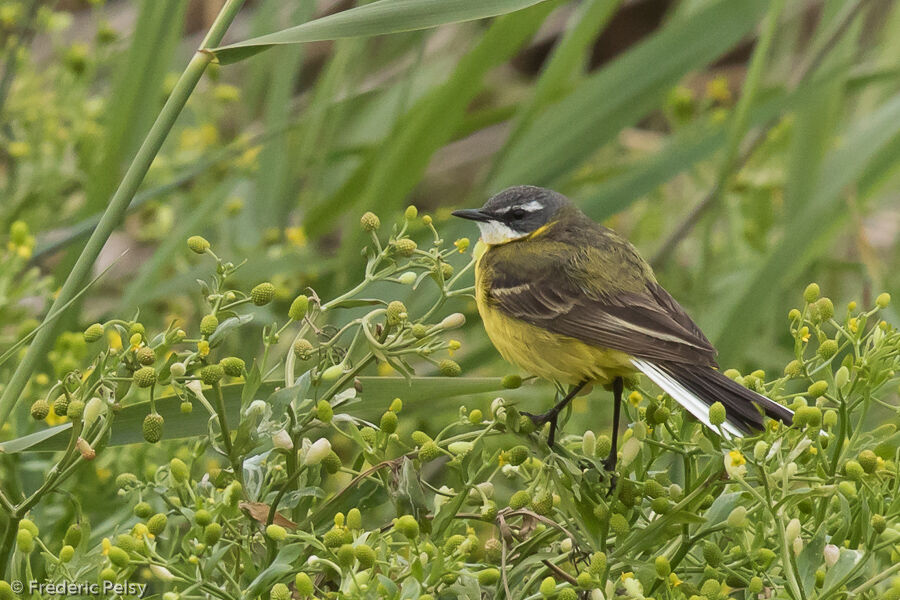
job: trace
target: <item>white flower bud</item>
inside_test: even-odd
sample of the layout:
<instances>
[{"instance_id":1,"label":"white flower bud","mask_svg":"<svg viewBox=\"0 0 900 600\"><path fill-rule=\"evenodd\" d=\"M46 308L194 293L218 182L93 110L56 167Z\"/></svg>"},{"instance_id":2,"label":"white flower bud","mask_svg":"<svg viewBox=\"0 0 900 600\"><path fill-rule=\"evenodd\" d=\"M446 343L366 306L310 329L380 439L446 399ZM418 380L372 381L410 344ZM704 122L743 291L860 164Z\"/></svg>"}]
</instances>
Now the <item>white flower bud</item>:
<instances>
[{"instance_id":1,"label":"white flower bud","mask_svg":"<svg viewBox=\"0 0 900 600\"><path fill-rule=\"evenodd\" d=\"M466 321L465 316L461 313L454 313L441 320L440 327L445 330L455 329L463 326Z\"/></svg>"},{"instance_id":2,"label":"white flower bud","mask_svg":"<svg viewBox=\"0 0 900 600\"><path fill-rule=\"evenodd\" d=\"M803 549L804 543L802 537L797 536L793 541L792 548L795 556L799 556Z\"/></svg>"},{"instance_id":3,"label":"white flower bud","mask_svg":"<svg viewBox=\"0 0 900 600\"><path fill-rule=\"evenodd\" d=\"M788 478L792 478L797 472L798 468L796 463L794 462L790 462L786 467L786 473L788 477Z\"/></svg>"},{"instance_id":4,"label":"white flower bud","mask_svg":"<svg viewBox=\"0 0 900 600\"><path fill-rule=\"evenodd\" d=\"M593 431L589 430L584 433L582 440L582 451L584 455L589 456L593 456L595 452L596 448L596 437Z\"/></svg>"},{"instance_id":5,"label":"white flower bud","mask_svg":"<svg viewBox=\"0 0 900 600\"><path fill-rule=\"evenodd\" d=\"M83 414L83 420L86 428L91 426L101 414L105 407L102 400L97 397L92 397L85 406Z\"/></svg>"},{"instance_id":6,"label":"white flower bud","mask_svg":"<svg viewBox=\"0 0 900 600\"><path fill-rule=\"evenodd\" d=\"M566 537L560 544L560 551L566 553L570 552L572 549L572 542L571 538Z\"/></svg>"},{"instance_id":7,"label":"white flower bud","mask_svg":"<svg viewBox=\"0 0 900 600\"><path fill-rule=\"evenodd\" d=\"M158 579L162 581L171 581L175 579L175 576L165 567L160 565L152 564L149 567L152 574Z\"/></svg>"},{"instance_id":8,"label":"white flower bud","mask_svg":"<svg viewBox=\"0 0 900 600\"><path fill-rule=\"evenodd\" d=\"M828 568L833 567L837 562L840 556L840 550L836 545L832 544L827 544L824 549L823 554L825 563Z\"/></svg>"},{"instance_id":9,"label":"white flower bud","mask_svg":"<svg viewBox=\"0 0 900 600\"><path fill-rule=\"evenodd\" d=\"M331 443L325 438L320 438L309 447L303 460L304 464L308 466L314 466L320 464L323 459L331 452Z\"/></svg>"},{"instance_id":10,"label":"white flower bud","mask_svg":"<svg viewBox=\"0 0 900 600\"><path fill-rule=\"evenodd\" d=\"M764 459L769 448L769 445L764 441L760 440L755 444L753 452L754 457L757 461L761 461Z\"/></svg>"},{"instance_id":11,"label":"white flower bud","mask_svg":"<svg viewBox=\"0 0 900 600\"><path fill-rule=\"evenodd\" d=\"M603 593L599 588L591 591L590 598L590 600L605 600L605 598Z\"/></svg>"},{"instance_id":12,"label":"white flower bud","mask_svg":"<svg viewBox=\"0 0 900 600\"><path fill-rule=\"evenodd\" d=\"M248 416L260 415L264 414L265 410L267 406L263 400L253 400L248 407L245 414Z\"/></svg>"},{"instance_id":13,"label":"white flower bud","mask_svg":"<svg viewBox=\"0 0 900 600\"><path fill-rule=\"evenodd\" d=\"M640 441L634 437L631 437L623 444L621 452L622 456L619 463L624 467L628 466L638 455L640 453L642 445Z\"/></svg>"},{"instance_id":14,"label":"white flower bud","mask_svg":"<svg viewBox=\"0 0 900 600\"><path fill-rule=\"evenodd\" d=\"M272 436L273 447L285 450L289 450L293 449L294 445L290 435L285 429L281 429Z\"/></svg>"},{"instance_id":15,"label":"white flower bud","mask_svg":"<svg viewBox=\"0 0 900 600\"><path fill-rule=\"evenodd\" d=\"M447 447L450 452L456 455L461 455L466 454L472 450L475 444L465 441L458 441L450 444Z\"/></svg>"},{"instance_id":16,"label":"white flower bud","mask_svg":"<svg viewBox=\"0 0 900 600\"><path fill-rule=\"evenodd\" d=\"M509 464L505 464L501 469L501 473L506 477L511 479L517 477L519 473L519 467Z\"/></svg>"},{"instance_id":17,"label":"white flower bud","mask_svg":"<svg viewBox=\"0 0 900 600\"><path fill-rule=\"evenodd\" d=\"M496 420L501 420L497 415L498 410L504 407L505 400L501 397L497 397L491 402L490 411L491 416ZM504 411L504 418L505 416L505 409Z\"/></svg>"},{"instance_id":18,"label":"white flower bud","mask_svg":"<svg viewBox=\"0 0 900 600\"><path fill-rule=\"evenodd\" d=\"M476 486L481 493L487 498L492 498L494 494L494 487L492 483L488 481L477 484Z\"/></svg>"},{"instance_id":19,"label":"white flower bud","mask_svg":"<svg viewBox=\"0 0 900 600\"><path fill-rule=\"evenodd\" d=\"M788 543L793 543L796 538L800 535L801 531L801 525L799 519L793 518L787 525L785 529L785 538Z\"/></svg>"},{"instance_id":20,"label":"white flower bud","mask_svg":"<svg viewBox=\"0 0 900 600\"><path fill-rule=\"evenodd\" d=\"M400 275L398 279L401 284L407 285L411 285L415 282L416 278L416 274L411 271L407 271Z\"/></svg>"},{"instance_id":21,"label":"white flower bud","mask_svg":"<svg viewBox=\"0 0 900 600\"><path fill-rule=\"evenodd\" d=\"M835 374L834 377L835 386L839 389L844 387L848 383L849 379L849 371L846 366L841 366Z\"/></svg>"},{"instance_id":22,"label":"white flower bud","mask_svg":"<svg viewBox=\"0 0 900 600\"><path fill-rule=\"evenodd\" d=\"M184 363L180 362L175 362L170 367L170 373L175 377L181 377L185 375L186 371L186 367Z\"/></svg>"},{"instance_id":23,"label":"white flower bud","mask_svg":"<svg viewBox=\"0 0 900 600\"><path fill-rule=\"evenodd\" d=\"M442 486L439 490L440 494L435 494L434 501L434 513L437 514L442 506L454 495L455 495L455 491L453 489L446 486Z\"/></svg>"}]
</instances>

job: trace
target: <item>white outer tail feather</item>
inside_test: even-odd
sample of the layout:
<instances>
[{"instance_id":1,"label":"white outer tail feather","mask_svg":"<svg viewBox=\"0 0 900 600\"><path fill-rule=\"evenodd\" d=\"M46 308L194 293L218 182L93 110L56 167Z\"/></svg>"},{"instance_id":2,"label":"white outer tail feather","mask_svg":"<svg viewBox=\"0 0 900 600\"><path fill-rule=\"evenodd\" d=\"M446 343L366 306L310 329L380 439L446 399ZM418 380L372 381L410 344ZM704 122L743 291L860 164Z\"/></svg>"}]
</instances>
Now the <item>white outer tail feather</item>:
<instances>
[{"instance_id":1,"label":"white outer tail feather","mask_svg":"<svg viewBox=\"0 0 900 600\"><path fill-rule=\"evenodd\" d=\"M654 364L641 359L634 358L630 361L636 368L648 377L696 418L709 428L717 432L721 431L726 439L739 438L744 436L743 432L726 420L721 426L713 426L709 419L709 406L702 400Z\"/></svg>"}]
</instances>

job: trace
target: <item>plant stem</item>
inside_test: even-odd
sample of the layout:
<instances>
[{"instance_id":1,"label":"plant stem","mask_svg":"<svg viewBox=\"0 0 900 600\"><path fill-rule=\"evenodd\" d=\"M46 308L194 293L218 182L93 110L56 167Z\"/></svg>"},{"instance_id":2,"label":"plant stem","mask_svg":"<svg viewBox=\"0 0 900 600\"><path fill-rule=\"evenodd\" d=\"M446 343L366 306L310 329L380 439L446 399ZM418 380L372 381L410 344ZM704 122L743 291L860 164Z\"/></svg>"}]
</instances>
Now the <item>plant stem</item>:
<instances>
[{"instance_id":1,"label":"plant stem","mask_svg":"<svg viewBox=\"0 0 900 600\"><path fill-rule=\"evenodd\" d=\"M16 516L10 515L7 524L7 528L0 546L0 579L5 578L10 556L15 540L21 518Z\"/></svg>"},{"instance_id":2,"label":"plant stem","mask_svg":"<svg viewBox=\"0 0 900 600\"><path fill-rule=\"evenodd\" d=\"M152 163L187 101L213 57L205 48L218 45L245 0L227 0L201 45L182 74L126 172L118 188L64 283L48 314L60 316L66 311L60 309L75 297L90 273L94 263L107 240L120 223ZM6 423L37 364L45 357L56 337L59 320L50 325L46 316L45 325L38 333L0 397L0 426Z\"/></svg>"}]
</instances>

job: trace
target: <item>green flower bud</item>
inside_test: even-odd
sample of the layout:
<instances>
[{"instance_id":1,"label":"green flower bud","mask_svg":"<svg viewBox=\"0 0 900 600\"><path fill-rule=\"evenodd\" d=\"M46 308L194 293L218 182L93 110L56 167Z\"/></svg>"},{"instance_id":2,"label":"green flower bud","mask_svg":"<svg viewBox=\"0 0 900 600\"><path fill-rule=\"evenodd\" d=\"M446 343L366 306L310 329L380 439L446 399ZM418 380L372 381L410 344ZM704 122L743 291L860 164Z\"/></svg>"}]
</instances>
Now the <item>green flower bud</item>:
<instances>
[{"instance_id":1,"label":"green flower bud","mask_svg":"<svg viewBox=\"0 0 900 600\"><path fill-rule=\"evenodd\" d=\"M298 295L293 301L289 309L288 314L290 319L296 321L302 320L306 315L308 311L309 299L306 295Z\"/></svg>"},{"instance_id":2,"label":"green flower bud","mask_svg":"<svg viewBox=\"0 0 900 600\"><path fill-rule=\"evenodd\" d=\"M399 256L408 257L413 255L417 248L416 242L408 238L402 238L393 242L393 247Z\"/></svg>"},{"instance_id":3,"label":"green flower bud","mask_svg":"<svg viewBox=\"0 0 900 600\"><path fill-rule=\"evenodd\" d=\"M477 580L481 586L489 587L494 585L500 580L500 573L498 569L494 568L489 568L481 570L477 574Z\"/></svg>"},{"instance_id":4,"label":"green flower bud","mask_svg":"<svg viewBox=\"0 0 900 600\"><path fill-rule=\"evenodd\" d=\"M373 567L376 561L376 554L372 547L365 544L362 544L354 548L354 554L357 561L359 562L360 566L367 569Z\"/></svg>"},{"instance_id":5,"label":"green flower bud","mask_svg":"<svg viewBox=\"0 0 900 600\"><path fill-rule=\"evenodd\" d=\"M142 424L142 432L145 440L150 443L155 443L160 441L162 435L164 420L162 416L156 413L151 413L146 416Z\"/></svg>"},{"instance_id":6,"label":"green flower bud","mask_svg":"<svg viewBox=\"0 0 900 600\"><path fill-rule=\"evenodd\" d=\"M891 295L886 292L880 294L876 299L876 303L877 307L882 309L887 308L890 303L891 299Z\"/></svg>"},{"instance_id":7,"label":"green flower bud","mask_svg":"<svg viewBox=\"0 0 900 600\"><path fill-rule=\"evenodd\" d=\"M427 434L420 430L416 430L411 434L411 438L416 445L421 446L427 443L432 441L432 438Z\"/></svg>"},{"instance_id":8,"label":"green flower bud","mask_svg":"<svg viewBox=\"0 0 900 600\"><path fill-rule=\"evenodd\" d=\"M860 463L854 460L848 460L844 465L843 469L846 476L852 480L856 481L860 480L863 476L865 472L863 468Z\"/></svg>"},{"instance_id":9,"label":"green flower bud","mask_svg":"<svg viewBox=\"0 0 900 600\"><path fill-rule=\"evenodd\" d=\"M266 527L265 533L267 537L268 537L274 541L279 542L284 541L287 537L287 532L284 527L276 524L271 524Z\"/></svg>"},{"instance_id":10,"label":"green flower bud","mask_svg":"<svg viewBox=\"0 0 900 600\"><path fill-rule=\"evenodd\" d=\"M16 538L16 542L18 551L24 554L29 554L33 551L35 546L33 533L27 529L19 529Z\"/></svg>"},{"instance_id":11,"label":"green flower bud","mask_svg":"<svg viewBox=\"0 0 900 600\"><path fill-rule=\"evenodd\" d=\"M82 537L82 530L80 524L74 523L68 527L64 537L64 543L71 546L76 547L80 544Z\"/></svg>"},{"instance_id":12,"label":"green flower bud","mask_svg":"<svg viewBox=\"0 0 900 600\"><path fill-rule=\"evenodd\" d=\"M546 577L541 583L539 589L540 593L546 598L552 597L555 593L556 586L556 582L553 577Z\"/></svg>"},{"instance_id":13,"label":"green flower bud","mask_svg":"<svg viewBox=\"0 0 900 600\"><path fill-rule=\"evenodd\" d=\"M74 400L69 403L67 409L66 416L72 421L79 421L82 417L84 411L85 403L80 400Z\"/></svg>"},{"instance_id":14,"label":"green flower bud","mask_svg":"<svg viewBox=\"0 0 900 600\"><path fill-rule=\"evenodd\" d=\"M19 522L18 529L25 529L32 533L33 536L37 537L39 534L39 530L37 526L34 522L29 519L23 519Z\"/></svg>"},{"instance_id":15,"label":"green flower bud","mask_svg":"<svg viewBox=\"0 0 900 600\"><path fill-rule=\"evenodd\" d=\"M402 274L398 277L398 281L402 284L407 285L412 285L416 281L417 277L416 273L412 271L407 271Z\"/></svg>"},{"instance_id":16,"label":"green flower bud","mask_svg":"<svg viewBox=\"0 0 900 600\"><path fill-rule=\"evenodd\" d=\"M314 348L311 342L305 339L300 339L295 341L292 347L293 352L297 359L304 361L309 359L311 357Z\"/></svg>"},{"instance_id":17,"label":"green flower bud","mask_svg":"<svg viewBox=\"0 0 900 600\"><path fill-rule=\"evenodd\" d=\"M822 412L817 406L804 406L797 409L794 416L794 423L799 426L804 426L814 428L819 428L822 423Z\"/></svg>"},{"instance_id":18,"label":"green flower bud","mask_svg":"<svg viewBox=\"0 0 900 600\"><path fill-rule=\"evenodd\" d=\"M609 436L604 434L597 436L596 451L596 456L601 456L601 457L609 455L612 449L612 442Z\"/></svg>"},{"instance_id":19,"label":"green flower bud","mask_svg":"<svg viewBox=\"0 0 900 600\"><path fill-rule=\"evenodd\" d=\"M776 554L771 550L767 548L761 548L756 551L754 558L755 562L763 569L767 569L772 563L776 557Z\"/></svg>"},{"instance_id":20,"label":"green flower bud","mask_svg":"<svg viewBox=\"0 0 900 600\"><path fill-rule=\"evenodd\" d=\"M485 542L484 547L485 558L486 562L497 564L502 560L502 543L499 539L491 538Z\"/></svg>"},{"instance_id":21,"label":"green flower bud","mask_svg":"<svg viewBox=\"0 0 900 600\"><path fill-rule=\"evenodd\" d=\"M370 232L375 231L380 228L380 220L377 215L371 212L365 212L360 219L360 223L364 231Z\"/></svg>"},{"instance_id":22,"label":"green flower bud","mask_svg":"<svg viewBox=\"0 0 900 600\"><path fill-rule=\"evenodd\" d=\"M116 581L117 577L116 571L110 567L108 567L101 570L98 577L101 582L106 582L104 581L112 582Z\"/></svg>"},{"instance_id":23,"label":"green flower bud","mask_svg":"<svg viewBox=\"0 0 900 600\"><path fill-rule=\"evenodd\" d=\"M516 466L520 465L528 459L531 453L527 447L523 445L517 445L505 452L508 463Z\"/></svg>"},{"instance_id":24,"label":"green flower bud","mask_svg":"<svg viewBox=\"0 0 900 600\"><path fill-rule=\"evenodd\" d=\"M797 360L793 360L787 364L784 370L784 374L793 377L797 377L803 374L803 364Z\"/></svg>"},{"instance_id":25,"label":"green flower bud","mask_svg":"<svg viewBox=\"0 0 900 600\"><path fill-rule=\"evenodd\" d=\"M193 404L189 401L185 401L180 403L179 409L181 414L187 415L192 413L193 409Z\"/></svg>"},{"instance_id":26,"label":"green flower bud","mask_svg":"<svg viewBox=\"0 0 900 600\"><path fill-rule=\"evenodd\" d=\"M426 336L428 332L428 328L423 324L416 324L411 328L411 332L414 338L418 339L422 339Z\"/></svg>"},{"instance_id":27,"label":"green flower bud","mask_svg":"<svg viewBox=\"0 0 900 600\"><path fill-rule=\"evenodd\" d=\"M624 515L615 512L610 518L609 525L610 529L620 538L626 536L630 530L630 526Z\"/></svg>"},{"instance_id":28,"label":"green flower bud","mask_svg":"<svg viewBox=\"0 0 900 600\"><path fill-rule=\"evenodd\" d=\"M723 424L726 419L726 410L721 402L714 402L709 408L709 419L711 424L715 426Z\"/></svg>"},{"instance_id":29,"label":"green flower bud","mask_svg":"<svg viewBox=\"0 0 900 600\"><path fill-rule=\"evenodd\" d=\"M656 572L658 578L663 579L667 578L671 571L671 567L668 559L664 556L659 556L655 559L654 564Z\"/></svg>"},{"instance_id":30,"label":"green flower bud","mask_svg":"<svg viewBox=\"0 0 900 600\"><path fill-rule=\"evenodd\" d=\"M405 304L403 302L395 300L389 303L386 310L386 321L389 326L395 326L400 324L406 319L407 311Z\"/></svg>"},{"instance_id":31,"label":"green flower bud","mask_svg":"<svg viewBox=\"0 0 900 600\"><path fill-rule=\"evenodd\" d=\"M466 539L464 535L454 534L448 538L445 542L443 549L445 554L452 555L458 548Z\"/></svg>"},{"instance_id":32,"label":"green flower bud","mask_svg":"<svg viewBox=\"0 0 900 600\"><path fill-rule=\"evenodd\" d=\"M321 463L325 470L329 474L335 474L342 468L343 464L338 454L333 449L323 458Z\"/></svg>"},{"instance_id":33,"label":"green flower bud","mask_svg":"<svg viewBox=\"0 0 900 600\"><path fill-rule=\"evenodd\" d=\"M857 487L853 481L841 481L838 485L838 491L851 500L857 498Z\"/></svg>"},{"instance_id":34,"label":"green flower bud","mask_svg":"<svg viewBox=\"0 0 900 600\"><path fill-rule=\"evenodd\" d=\"M61 549L59 553L59 560L63 563L68 563L74 556L75 550L73 546L69 545L64 545ZM0 594L0 598L2 598L2 594Z\"/></svg>"},{"instance_id":35,"label":"green flower bud","mask_svg":"<svg viewBox=\"0 0 900 600\"><path fill-rule=\"evenodd\" d=\"M104 327L99 323L94 323L87 328L83 333L84 340L89 343L92 343L98 341L103 338L104 332Z\"/></svg>"},{"instance_id":36,"label":"green flower bud","mask_svg":"<svg viewBox=\"0 0 900 600\"><path fill-rule=\"evenodd\" d=\"M605 553L601 552L596 552L591 555L588 568L588 572L595 577L599 577L606 570L607 564L607 558Z\"/></svg>"},{"instance_id":37,"label":"green flower bud","mask_svg":"<svg viewBox=\"0 0 900 600\"><path fill-rule=\"evenodd\" d=\"M217 384L225 375L225 370L221 365L217 364L209 365L202 368L199 373L201 381L205 384L210 385Z\"/></svg>"},{"instance_id":38,"label":"green flower bud","mask_svg":"<svg viewBox=\"0 0 900 600\"><path fill-rule=\"evenodd\" d=\"M219 321L215 314L207 314L201 319L200 326L200 330L201 334L205 336L209 336L213 334L218 327Z\"/></svg>"},{"instance_id":39,"label":"green flower bud","mask_svg":"<svg viewBox=\"0 0 900 600\"><path fill-rule=\"evenodd\" d=\"M209 546L215 545L221 538L223 529L221 524L213 522L205 526L203 534L204 542Z\"/></svg>"},{"instance_id":40,"label":"green flower bud","mask_svg":"<svg viewBox=\"0 0 900 600\"><path fill-rule=\"evenodd\" d=\"M53 404L53 410L56 415L61 416L66 414L69 402L68 397L64 394L60 394L56 399Z\"/></svg>"},{"instance_id":41,"label":"green flower bud","mask_svg":"<svg viewBox=\"0 0 900 600\"><path fill-rule=\"evenodd\" d=\"M525 490L518 490L512 494L509 500L509 505L514 511L525 507L531 502L531 495Z\"/></svg>"},{"instance_id":42,"label":"green flower bud","mask_svg":"<svg viewBox=\"0 0 900 600\"><path fill-rule=\"evenodd\" d=\"M187 244L190 250L198 254L204 254L210 247L210 243L206 239L201 236L195 236L188 237Z\"/></svg>"},{"instance_id":43,"label":"green flower bud","mask_svg":"<svg viewBox=\"0 0 900 600\"><path fill-rule=\"evenodd\" d=\"M823 588L825 582L826 572L821 569L817 569L814 574L815 580L814 584L817 589Z\"/></svg>"},{"instance_id":44,"label":"green flower bud","mask_svg":"<svg viewBox=\"0 0 900 600\"><path fill-rule=\"evenodd\" d=\"M419 527L418 523L414 517L410 515L404 515L395 520L395 530L410 539L416 538L419 534Z\"/></svg>"},{"instance_id":45,"label":"green flower bud","mask_svg":"<svg viewBox=\"0 0 900 600\"><path fill-rule=\"evenodd\" d=\"M761 578L757 576L753 576L748 585L748 591L754 594L759 594L763 589L763 582Z\"/></svg>"},{"instance_id":46,"label":"green flower bud","mask_svg":"<svg viewBox=\"0 0 900 600\"><path fill-rule=\"evenodd\" d=\"M325 369L322 373L321 377L323 381L328 382L333 381L340 377L343 372L344 368L342 364L336 364L338 365L333 365Z\"/></svg>"},{"instance_id":47,"label":"green flower bud","mask_svg":"<svg viewBox=\"0 0 900 600\"><path fill-rule=\"evenodd\" d=\"M257 306L263 306L271 302L275 296L275 286L269 282L263 282L252 288L250 296L253 304Z\"/></svg>"},{"instance_id":48,"label":"green flower bud","mask_svg":"<svg viewBox=\"0 0 900 600\"><path fill-rule=\"evenodd\" d=\"M243 375L245 367L245 362L237 357L231 356L223 358L219 363L219 366L221 366L225 374L232 377L238 377Z\"/></svg>"},{"instance_id":49,"label":"green flower bud","mask_svg":"<svg viewBox=\"0 0 900 600\"><path fill-rule=\"evenodd\" d=\"M596 588L596 583L590 573L586 571L583 571L578 574L576 578L576 582L579 587L584 590L588 590Z\"/></svg>"},{"instance_id":50,"label":"green flower bud","mask_svg":"<svg viewBox=\"0 0 900 600\"><path fill-rule=\"evenodd\" d=\"M726 522L729 527L736 529L741 529L747 525L747 509L742 506L736 506L730 513L727 518Z\"/></svg>"},{"instance_id":51,"label":"green flower bud","mask_svg":"<svg viewBox=\"0 0 900 600\"><path fill-rule=\"evenodd\" d=\"M421 446L418 455L421 460L426 463L439 458L443 453L436 443L429 441Z\"/></svg>"},{"instance_id":52,"label":"green flower bud","mask_svg":"<svg viewBox=\"0 0 900 600\"><path fill-rule=\"evenodd\" d=\"M831 358L837 353L838 349L838 345L836 341L831 339L827 339L821 343L817 351L817 352L822 358L827 360Z\"/></svg>"},{"instance_id":53,"label":"green flower bud","mask_svg":"<svg viewBox=\"0 0 900 600\"><path fill-rule=\"evenodd\" d=\"M136 385L141 388L146 388L155 384L157 380L157 375L154 368L150 366L144 366L133 373L133 380Z\"/></svg>"},{"instance_id":54,"label":"green flower bud","mask_svg":"<svg viewBox=\"0 0 900 600\"><path fill-rule=\"evenodd\" d=\"M395 412L387 411L382 416L380 422L380 429L387 434L391 434L396 431L398 423L398 418Z\"/></svg>"},{"instance_id":55,"label":"green flower bud","mask_svg":"<svg viewBox=\"0 0 900 600\"><path fill-rule=\"evenodd\" d=\"M522 383L522 379L519 375L513 374L508 374L502 378L501 383L502 387L506 389L516 389L520 387Z\"/></svg>"},{"instance_id":56,"label":"green flower bud","mask_svg":"<svg viewBox=\"0 0 900 600\"><path fill-rule=\"evenodd\" d=\"M841 366L837 371L834 376L834 380L836 388L840 389L844 387L848 382L850 376L849 371L846 366Z\"/></svg>"},{"instance_id":57,"label":"green flower bud","mask_svg":"<svg viewBox=\"0 0 900 600\"><path fill-rule=\"evenodd\" d=\"M858 462L866 473L870 474L874 473L877 466L878 458L874 452L870 450L862 450L858 456Z\"/></svg>"},{"instance_id":58,"label":"green flower bud","mask_svg":"<svg viewBox=\"0 0 900 600\"><path fill-rule=\"evenodd\" d=\"M814 302L818 299L820 291L818 284L814 283L810 283L806 288L803 295L804 299L806 303L810 304Z\"/></svg>"},{"instance_id":59,"label":"green flower bud","mask_svg":"<svg viewBox=\"0 0 900 600\"><path fill-rule=\"evenodd\" d=\"M838 416L837 412L834 410L828 410L824 412L823 420L823 424L828 428L832 428L837 424Z\"/></svg>"},{"instance_id":60,"label":"green flower bud","mask_svg":"<svg viewBox=\"0 0 900 600\"><path fill-rule=\"evenodd\" d=\"M825 381L817 381L808 386L807 392L810 397L815 398L821 396L827 392L828 388L828 383Z\"/></svg>"},{"instance_id":61,"label":"green flower bud","mask_svg":"<svg viewBox=\"0 0 900 600\"><path fill-rule=\"evenodd\" d=\"M147 527L150 533L154 535L159 535L165 530L167 523L167 516L163 513L157 513L148 519L147 523Z\"/></svg>"},{"instance_id":62,"label":"green flower bud","mask_svg":"<svg viewBox=\"0 0 900 600\"><path fill-rule=\"evenodd\" d=\"M310 596L315 592L311 578L305 572L299 572L295 577L295 588L301 597Z\"/></svg>"},{"instance_id":63,"label":"green flower bud","mask_svg":"<svg viewBox=\"0 0 900 600\"><path fill-rule=\"evenodd\" d=\"M825 321L831 319L834 315L834 307L832 302L828 297L824 297L815 302L812 308L816 317L820 320Z\"/></svg>"},{"instance_id":64,"label":"green flower bud","mask_svg":"<svg viewBox=\"0 0 900 600\"><path fill-rule=\"evenodd\" d=\"M874 532L879 535L885 531L887 525L885 517L879 514L874 514L871 518L870 522Z\"/></svg>"},{"instance_id":65,"label":"green flower bud","mask_svg":"<svg viewBox=\"0 0 900 600\"><path fill-rule=\"evenodd\" d=\"M362 520L361 513L359 509L354 507L348 511L346 518L346 526L351 530L362 530Z\"/></svg>"},{"instance_id":66,"label":"green flower bud","mask_svg":"<svg viewBox=\"0 0 900 600\"><path fill-rule=\"evenodd\" d=\"M572 588L568 587L569 588L563 588L556 596L557 600L578 600L578 594L576 590Z\"/></svg>"},{"instance_id":67,"label":"green flower bud","mask_svg":"<svg viewBox=\"0 0 900 600\"><path fill-rule=\"evenodd\" d=\"M200 509L195 512L194 517L194 522L199 526L204 527L212 522L212 516L206 509Z\"/></svg>"},{"instance_id":68,"label":"green flower bud","mask_svg":"<svg viewBox=\"0 0 900 600\"><path fill-rule=\"evenodd\" d=\"M414 205L409 205L406 209L404 215L406 220L412 221L417 217L418 213L417 207Z\"/></svg>"},{"instance_id":69,"label":"green flower bud","mask_svg":"<svg viewBox=\"0 0 900 600\"><path fill-rule=\"evenodd\" d=\"M402 411L403 404L402 399L398 398L394 398L390 404L389 409L391 412L398 413Z\"/></svg>"},{"instance_id":70,"label":"green flower bud","mask_svg":"<svg viewBox=\"0 0 900 600\"><path fill-rule=\"evenodd\" d=\"M532 510L539 515L545 516L551 514L553 507L553 498L551 492L545 490L541 490L532 497L531 504Z\"/></svg>"},{"instance_id":71,"label":"green flower bud","mask_svg":"<svg viewBox=\"0 0 900 600\"><path fill-rule=\"evenodd\" d=\"M45 399L38 399L31 405L30 414L32 418L38 421L44 420L49 415L50 407Z\"/></svg>"},{"instance_id":72,"label":"green flower bud","mask_svg":"<svg viewBox=\"0 0 900 600\"><path fill-rule=\"evenodd\" d=\"M715 568L719 566L723 559L723 554L721 549L718 544L707 540L703 545L703 555L704 559L708 565Z\"/></svg>"},{"instance_id":73,"label":"green flower bud","mask_svg":"<svg viewBox=\"0 0 900 600\"><path fill-rule=\"evenodd\" d=\"M171 459L169 463L170 471L176 482L182 483L188 480L190 476L190 470L186 464L180 459L176 457Z\"/></svg>"},{"instance_id":74,"label":"green flower bud","mask_svg":"<svg viewBox=\"0 0 900 600\"><path fill-rule=\"evenodd\" d=\"M0 580L0 600L18 600L18 596L12 589L11 585L7 582L3 580Z\"/></svg>"},{"instance_id":75,"label":"green flower bud","mask_svg":"<svg viewBox=\"0 0 900 600\"><path fill-rule=\"evenodd\" d=\"M129 561L129 557L128 552L121 548L116 546L109 549L108 556L111 563L116 566L122 568L128 565Z\"/></svg>"},{"instance_id":76,"label":"green flower bud","mask_svg":"<svg viewBox=\"0 0 900 600\"><path fill-rule=\"evenodd\" d=\"M449 377L458 377L461 373L461 368L459 364L450 359L445 359L440 361L439 366L439 371L442 376Z\"/></svg>"},{"instance_id":77,"label":"green flower bud","mask_svg":"<svg viewBox=\"0 0 900 600\"><path fill-rule=\"evenodd\" d=\"M270 600L291 600L292 595L288 587L283 583L277 583L270 589Z\"/></svg>"}]
</instances>

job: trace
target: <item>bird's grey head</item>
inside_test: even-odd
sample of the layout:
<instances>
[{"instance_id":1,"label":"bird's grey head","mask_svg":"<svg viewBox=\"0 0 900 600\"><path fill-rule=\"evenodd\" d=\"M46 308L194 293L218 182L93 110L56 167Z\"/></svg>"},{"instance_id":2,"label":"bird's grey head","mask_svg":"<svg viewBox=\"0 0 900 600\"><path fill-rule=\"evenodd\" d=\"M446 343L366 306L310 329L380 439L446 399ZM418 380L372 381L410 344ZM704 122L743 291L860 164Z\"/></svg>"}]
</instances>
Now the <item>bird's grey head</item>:
<instances>
[{"instance_id":1,"label":"bird's grey head","mask_svg":"<svg viewBox=\"0 0 900 600\"><path fill-rule=\"evenodd\" d=\"M552 221L561 208L570 204L569 200L563 195L548 189L532 186L515 186L507 189L493 196L479 209L469 209L454 211L454 216L476 221L481 231L483 241L488 244L498 244L524 237Z\"/></svg>"}]
</instances>

